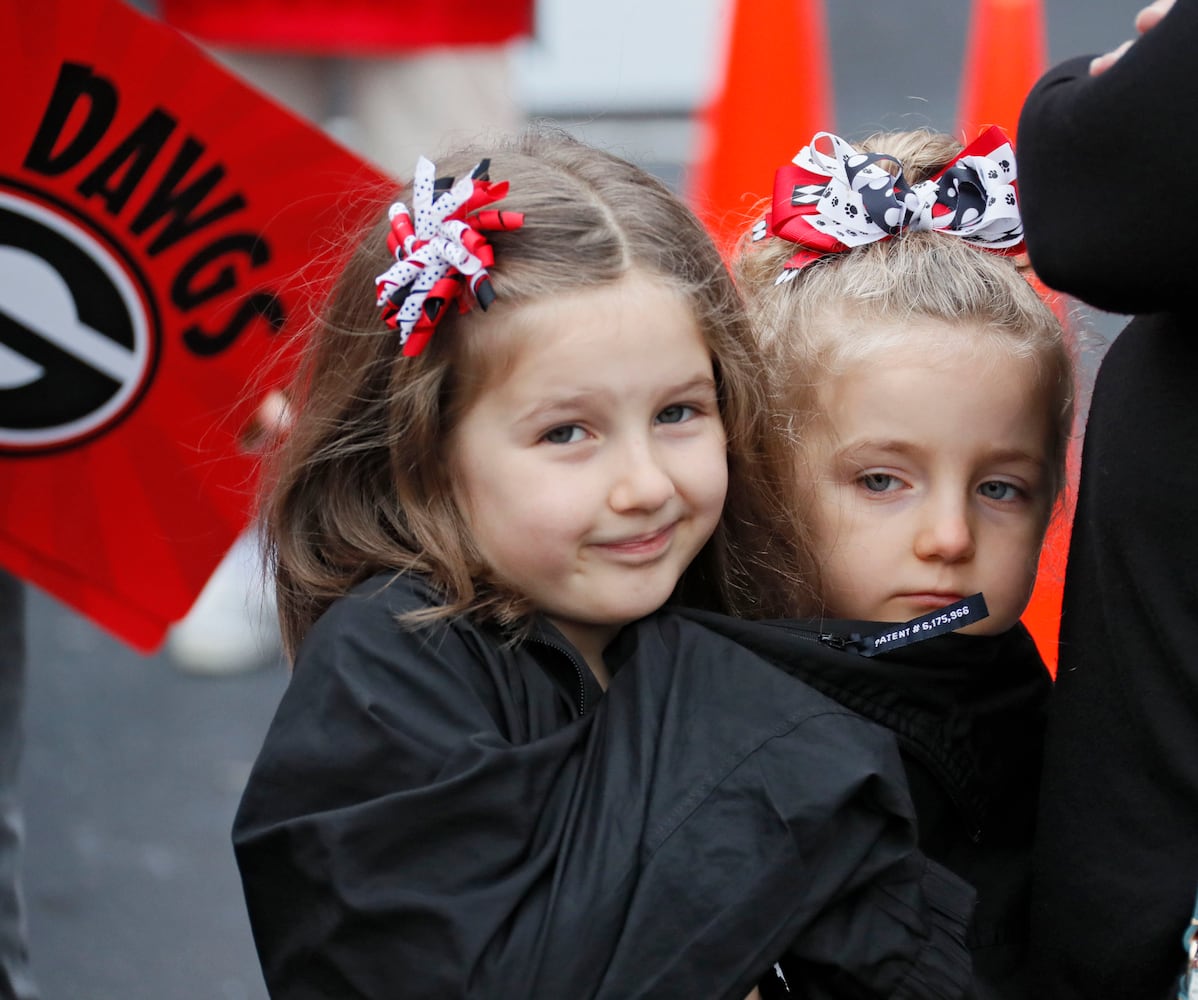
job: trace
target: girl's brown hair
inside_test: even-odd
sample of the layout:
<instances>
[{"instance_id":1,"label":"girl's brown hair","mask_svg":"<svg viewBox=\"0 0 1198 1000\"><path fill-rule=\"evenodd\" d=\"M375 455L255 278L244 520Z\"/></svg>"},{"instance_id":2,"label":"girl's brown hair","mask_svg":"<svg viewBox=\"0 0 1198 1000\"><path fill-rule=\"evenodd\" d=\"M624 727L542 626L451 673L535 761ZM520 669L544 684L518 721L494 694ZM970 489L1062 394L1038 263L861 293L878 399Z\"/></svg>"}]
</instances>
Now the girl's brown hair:
<instances>
[{"instance_id":1,"label":"girl's brown hair","mask_svg":"<svg viewBox=\"0 0 1198 1000\"><path fill-rule=\"evenodd\" d=\"M1052 496L1059 500L1064 487L1066 454L1072 431L1075 392L1073 351L1057 318L1033 288L1015 258L971 247L959 238L933 232L905 232L896 237L835 254L806 267L794 281L776 283L795 244L774 236L755 243L746 235L733 269L767 356L780 435L789 439L792 450L792 514L787 522L797 546L810 552L807 510L811 498L806 487L812 474L805 464L804 439L821 416L819 387L849 368L898 346L935 355L937 344L925 341L912 345L897 328L909 320L934 319L954 327L967 324L980 331L980 342L1034 361L1051 402L1054 427L1049 458ZM878 134L853 145L862 152L886 153L898 159L909 183L920 183L948 165L962 148L951 136L920 130ZM790 613L817 613L819 604L808 585L818 577L809 561L807 578L792 599Z\"/></svg>"},{"instance_id":2,"label":"girl's brown hair","mask_svg":"<svg viewBox=\"0 0 1198 1000\"><path fill-rule=\"evenodd\" d=\"M411 198L407 187L380 203L377 220L356 244L314 329L292 394L296 420L269 468L263 510L285 646L291 653L327 606L361 580L384 571L421 573L437 589L445 602L430 615L468 614L509 625L522 623L531 610L522 596L505 590L484 565L453 495L445 443L494 363L471 346L481 339L463 335L462 325L486 321L479 313L446 315L421 356L401 357L398 334L383 326L375 301L374 279L388 267L386 204ZM790 456L771 432L761 361L741 300L716 249L691 212L659 182L638 167L556 132L535 130L482 148L463 150L437 161L437 174L461 177L487 156L492 179L510 181L510 193L494 207L525 213L523 229L489 234L496 260L490 271L495 292L506 307L614 282L633 271L661 279L688 301L712 355L729 452L729 493L722 524L683 578L675 597L736 612L780 614L798 558L786 558L789 541L766 537L780 516L780 486L789 475Z\"/></svg>"}]
</instances>

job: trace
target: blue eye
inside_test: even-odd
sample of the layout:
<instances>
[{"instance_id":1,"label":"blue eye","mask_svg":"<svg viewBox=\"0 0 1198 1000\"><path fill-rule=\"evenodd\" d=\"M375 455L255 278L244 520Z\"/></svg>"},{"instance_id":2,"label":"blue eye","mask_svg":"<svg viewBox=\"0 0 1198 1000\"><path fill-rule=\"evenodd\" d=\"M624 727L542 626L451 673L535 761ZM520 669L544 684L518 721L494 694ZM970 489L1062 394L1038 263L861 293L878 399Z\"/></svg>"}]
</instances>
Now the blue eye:
<instances>
[{"instance_id":1,"label":"blue eye","mask_svg":"<svg viewBox=\"0 0 1198 1000\"><path fill-rule=\"evenodd\" d=\"M981 484L977 492L988 499L999 501L1009 501L1017 499L1022 495L1022 491L1013 484L1001 481L988 481Z\"/></svg>"},{"instance_id":2,"label":"blue eye","mask_svg":"<svg viewBox=\"0 0 1198 1000\"><path fill-rule=\"evenodd\" d=\"M685 404L674 404L663 409L657 416L657 422L667 424L680 423L691 418L694 414L694 408Z\"/></svg>"},{"instance_id":3,"label":"blue eye","mask_svg":"<svg viewBox=\"0 0 1198 1000\"><path fill-rule=\"evenodd\" d=\"M583 428L578 425L562 425L551 429L543 435L541 440L551 444L572 444L582 440L585 435Z\"/></svg>"},{"instance_id":4,"label":"blue eye","mask_svg":"<svg viewBox=\"0 0 1198 1000\"><path fill-rule=\"evenodd\" d=\"M901 481L895 476L885 473L864 473L857 480L866 491L873 493L882 493L895 490L901 485Z\"/></svg>"}]
</instances>

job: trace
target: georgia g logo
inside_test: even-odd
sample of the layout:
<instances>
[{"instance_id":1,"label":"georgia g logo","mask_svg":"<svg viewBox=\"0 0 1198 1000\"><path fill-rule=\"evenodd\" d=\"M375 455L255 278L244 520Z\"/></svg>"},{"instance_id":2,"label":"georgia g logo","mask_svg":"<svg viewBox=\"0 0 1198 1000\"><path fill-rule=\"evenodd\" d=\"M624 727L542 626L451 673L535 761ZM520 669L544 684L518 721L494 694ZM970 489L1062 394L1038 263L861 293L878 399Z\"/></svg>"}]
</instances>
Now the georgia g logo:
<instances>
[{"instance_id":1,"label":"georgia g logo","mask_svg":"<svg viewBox=\"0 0 1198 1000\"><path fill-rule=\"evenodd\" d=\"M40 453L68 447L95 437L124 417L145 392L157 361L157 329L150 299L139 294L131 269L118 260L100 241L63 214L0 189L0 453Z\"/></svg>"}]
</instances>

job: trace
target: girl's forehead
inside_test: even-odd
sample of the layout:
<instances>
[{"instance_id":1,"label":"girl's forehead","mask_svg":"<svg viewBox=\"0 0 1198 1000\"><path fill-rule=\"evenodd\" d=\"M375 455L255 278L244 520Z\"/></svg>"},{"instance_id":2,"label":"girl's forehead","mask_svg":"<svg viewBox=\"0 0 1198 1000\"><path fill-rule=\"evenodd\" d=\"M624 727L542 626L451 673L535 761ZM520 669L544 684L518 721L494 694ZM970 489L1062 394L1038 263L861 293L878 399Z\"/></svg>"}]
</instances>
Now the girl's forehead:
<instances>
[{"instance_id":1,"label":"girl's forehead","mask_svg":"<svg viewBox=\"0 0 1198 1000\"><path fill-rule=\"evenodd\" d=\"M964 320L951 322L933 317L913 316L899 320L876 318L855 318L823 324L817 338L816 353L821 354L832 370L838 374L870 366L921 365L933 370L951 369L956 372L973 367L980 373L993 365L1033 360L1027 371L1034 373L1037 367L1023 339L974 321Z\"/></svg>"},{"instance_id":2,"label":"girl's forehead","mask_svg":"<svg viewBox=\"0 0 1198 1000\"><path fill-rule=\"evenodd\" d=\"M652 339L662 320L676 321L683 314L697 326L696 310L690 298L668 279L638 269L627 272L617 280L555 291L515 301L498 300L485 312L476 309L462 317L464 334L486 345L487 350L534 351L553 348L559 341L592 335L596 316L622 328L637 327L645 338Z\"/></svg>"},{"instance_id":3,"label":"girl's forehead","mask_svg":"<svg viewBox=\"0 0 1198 1000\"><path fill-rule=\"evenodd\" d=\"M660 378L674 368L711 367L712 356L707 337L700 328L689 301L664 279L646 278L634 272L617 281L519 302L498 302L485 313L475 312L468 314L453 335L461 337L459 377L476 392L491 389L501 382L535 373L539 381L555 377L579 383L621 370L630 382L646 377Z\"/></svg>"}]
</instances>

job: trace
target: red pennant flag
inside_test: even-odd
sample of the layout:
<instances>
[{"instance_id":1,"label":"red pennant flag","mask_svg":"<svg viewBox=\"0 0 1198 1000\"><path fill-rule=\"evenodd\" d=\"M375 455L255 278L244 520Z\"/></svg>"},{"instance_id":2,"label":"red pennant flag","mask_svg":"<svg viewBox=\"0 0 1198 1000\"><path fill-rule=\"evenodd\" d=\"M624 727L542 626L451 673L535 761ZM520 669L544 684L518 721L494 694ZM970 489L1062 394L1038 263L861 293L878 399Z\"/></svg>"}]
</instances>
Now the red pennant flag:
<instances>
[{"instance_id":1,"label":"red pennant flag","mask_svg":"<svg viewBox=\"0 0 1198 1000\"><path fill-rule=\"evenodd\" d=\"M5 0L0 7L0 36L9 40L0 70L5 126L0 132L0 564L58 596L131 644L150 651L190 606L219 560L250 519L257 463L239 447L239 438L266 391L284 379L309 307L332 269L339 237L390 198L394 185L381 174L276 104L233 78L183 36L117 0Z\"/></svg>"}]
</instances>

